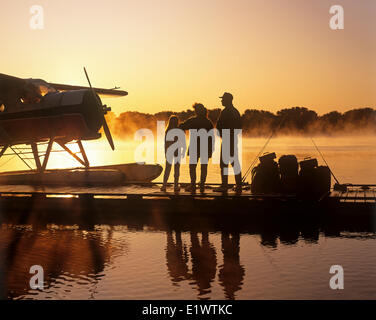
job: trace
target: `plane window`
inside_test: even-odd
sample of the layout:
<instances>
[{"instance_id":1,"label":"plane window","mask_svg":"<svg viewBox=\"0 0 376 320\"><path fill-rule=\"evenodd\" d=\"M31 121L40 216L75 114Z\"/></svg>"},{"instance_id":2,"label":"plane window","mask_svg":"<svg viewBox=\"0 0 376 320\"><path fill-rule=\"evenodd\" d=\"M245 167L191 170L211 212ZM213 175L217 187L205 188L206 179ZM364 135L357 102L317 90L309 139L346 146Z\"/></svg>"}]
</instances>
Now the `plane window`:
<instances>
[{"instance_id":1,"label":"plane window","mask_svg":"<svg viewBox=\"0 0 376 320\"><path fill-rule=\"evenodd\" d=\"M5 105L0 102L0 112L4 112L5 110Z\"/></svg>"}]
</instances>

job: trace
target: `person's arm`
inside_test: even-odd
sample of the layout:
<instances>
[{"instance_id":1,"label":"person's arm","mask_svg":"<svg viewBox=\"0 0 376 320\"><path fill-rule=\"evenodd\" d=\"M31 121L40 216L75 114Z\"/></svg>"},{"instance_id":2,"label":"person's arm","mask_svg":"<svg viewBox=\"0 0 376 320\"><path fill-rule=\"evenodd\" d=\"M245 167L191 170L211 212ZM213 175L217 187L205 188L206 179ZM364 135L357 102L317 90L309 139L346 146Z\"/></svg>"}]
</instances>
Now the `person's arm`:
<instances>
[{"instance_id":1,"label":"person's arm","mask_svg":"<svg viewBox=\"0 0 376 320\"><path fill-rule=\"evenodd\" d=\"M191 129L191 126L192 118L189 118L189 119L179 125L179 129L181 129L185 131Z\"/></svg>"},{"instance_id":2,"label":"person's arm","mask_svg":"<svg viewBox=\"0 0 376 320\"><path fill-rule=\"evenodd\" d=\"M221 112L217 121L216 127L221 133L222 128L223 130L223 125L222 112Z\"/></svg>"}]
</instances>

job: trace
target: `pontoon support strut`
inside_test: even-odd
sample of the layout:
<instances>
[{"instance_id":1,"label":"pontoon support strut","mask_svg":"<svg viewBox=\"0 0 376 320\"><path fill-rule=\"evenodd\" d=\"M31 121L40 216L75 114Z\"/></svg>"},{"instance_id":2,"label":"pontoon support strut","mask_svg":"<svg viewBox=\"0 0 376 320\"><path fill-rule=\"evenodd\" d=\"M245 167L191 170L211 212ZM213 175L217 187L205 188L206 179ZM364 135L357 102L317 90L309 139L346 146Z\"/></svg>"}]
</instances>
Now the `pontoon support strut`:
<instances>
[{"instance_id":1,"label":"pontoon support strut","mask_svg":"<svg viewBox=\"0 0 376 320\"><path fill-rule=\"evenodd\" d=\"M79 139L77 142L80 148L80 150L84 159L83 161L81 158L80 158L66 146L63 142L59 141L56 142L67 152L80 163L87 168L89 167L89 163L85 152L81 142Z\"/></svg>"}]
</instances>

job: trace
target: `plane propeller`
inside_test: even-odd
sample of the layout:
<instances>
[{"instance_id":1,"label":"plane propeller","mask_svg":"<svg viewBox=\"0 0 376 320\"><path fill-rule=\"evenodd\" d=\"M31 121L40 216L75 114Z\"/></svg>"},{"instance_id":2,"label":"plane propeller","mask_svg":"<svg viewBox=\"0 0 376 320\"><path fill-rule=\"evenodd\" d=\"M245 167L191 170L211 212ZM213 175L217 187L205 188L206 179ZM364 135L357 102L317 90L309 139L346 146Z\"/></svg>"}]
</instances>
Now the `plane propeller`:
<instances>
[{"instance_id":1,"label":"plane propeller","mask_svg":"<svg viewBox=\"0 0 376 320\"><path fill-rule=\"evenodd\" d=\"M84 66L84 71L91 90L100 109L103 110L102 117L102 123L105 135L113 151L115 148L111 133L110 131L104 115L107 114L108 111L111 111L111 108L106 106L107 105L102 105L101 101L99 100L97 95L95 91L92 86L85 67Z\"/></svg>"}]
</instances>

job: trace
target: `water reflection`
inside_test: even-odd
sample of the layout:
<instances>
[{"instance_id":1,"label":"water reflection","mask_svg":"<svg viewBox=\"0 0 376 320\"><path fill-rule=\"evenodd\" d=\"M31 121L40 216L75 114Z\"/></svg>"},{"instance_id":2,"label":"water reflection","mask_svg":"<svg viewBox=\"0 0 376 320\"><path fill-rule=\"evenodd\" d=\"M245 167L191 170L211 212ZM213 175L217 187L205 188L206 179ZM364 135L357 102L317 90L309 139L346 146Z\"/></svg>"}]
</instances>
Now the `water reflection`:
<instances>
[{"instance_id":1,"label":"water reflection","mask_svg":"<svg viewBox=\"0 0 376 320\"><path fill-rule=\"evenodd\" d=\"M113 228L100 228L94 231L84 230L79 230L77 226L65 226L47 225L45 230L32 225L26 227L3 224L1 228L0 241L0 298L16 298L29 292L35 295L37 291L29 290L29 281L32 276L29 272L31 266L40 265L44 268L45 284L45 292L47 293L54 288L60 288L62 284L66 286L67 297L74 283L88 285L89 291L99 279L105 268L120 252L125 250L127 243L113 240Z\"/></svg>"},{"instance_id":2,"label":"water reflection","mask_svg":"<svg viewBox=\"0 0 376 320\"><path fill-rule=\"evenodd\" d=\"M189 259L187 246L183 243L180 230L175 233L175 240L173 236L173 232L167 231L167 241L166 252L167 268L173 284L177 284L179 282L190 278L188 263Z\"/></svg>"},{"instance_id":3,"label":"water reflection","mask_svg":"<svg viewBox=\"0 0 376 320\"><path fill-rule=\"evenodd\" d=\"M198 295L200 297L205 295L210 292L211 282L215 279L217 262L216 259L216 251L214 247L210 242L208 232L202 232L202 237L200 242L197 232L190 232L191 243L191 247L190 249L192 265L192 278L197 285Z\"/></svg>"},{"instance_id":4,"label":"water reflection","mask_svg":"<svg viewBox=\"0 0 376 320\"><path fill-rule=\"evenodd\" d=\"M181 231L175 232L175 241L173 238L173 233L169 231L167 232L166 263L172 283L176 283L185 280L189 280L192 285L194 285L198 292L198 298L205 299L210 292L211 284L215 280L217 266L216 255L216 251L214 245L210 243L208 232L201 232L201 241L198 232L190 232L190 248L188 249L186 245L182 241ZM190 260L191 262L192 268L187 267Z\"/></svg>"},{"instance_id":5,"label":"water reflection","mask_svg":"<svg viewBox=\"0 0 376 320\"><path fill-rule=\"evenodd\" d=\"M225 233L221 233L221 240L223 256L223 264L220 268L219 273L219 280L221 284L224 288L225 295L227 299L235 299L235 292L241 289L242 284L245 272L244 267L240 263L240 235L237 233L233 234Z\"/></svg>"},{"instance_id":6,"label":"water reflection","mask_svg":"<svg viewBox=\"0 0 376 320\"><path fill-rule=\"evenodd\" d=\"M89 214L85 211L76 211L74 215L67 212L65 216L34 210L27 214L23 212L2 212L0 216L0 298L77 298L81 299L94 298L111 298L114 292L118 292L117 298L129 297L122 291L129 285L131 299L134 291L140 290L137 297L141 299L147 294L145 287L149 285L147 274L159 273L151 280L155 284L150 289L163 287L165 296L161 296L156 293L150 297L169 298L178 298L175 294L179 292L181 298L214 299L238 299L243 291L249 292L250 288L245 285L247 279L263 271L259 261L252 262L258 246L262 248L262 254L268 256L274 251L283 253L284 247L313 246L320 247L320 239L334 237L344 239L353 239L355 234L360 239L375 239L375 225L366 222L343 219L334 223L326 221L300 221L280 220L278 224L244 220L236 223L231 218L221 222L215 219L195 218L193 223L188 219L159 215L157 219L141 214L134 215L120 214L96 214L94 210ZM44 293L28 289L28 283L30 278L29 269L31 265L40 265L44 266L46 287ZM132 284L120 285L117 281L134 277ZM156 239L147 244L141 243L152 237ZM250 237L256 241L250 246L249 241ZM167 283L163 277L164 273L168 278ZM189 291L180 291L187 287ZM138 235L133 240L132 235Z\"/></svg>"},{"instance_id":7,"label":"water reflection","mask_svg":"<svg viewBox=\"0 0 376 320\"><path fill-rule=\"evenodd\" d=\"M218 281L223 288L226 299L235 299L235 292L241 289L245 271L244 267L240 263L240 233L231 234L227 232L221 232L221 249L223 256L223 264L217 267L217 259L216 248L210 241L208 232L190 232L190 248L188 249L186 244L182 240L182 236L181 231L175 231L175 240L173 232L167 231L166 263L171 280L173 284L186 280L196 288L198 299L207 299L210 297L211 287L216 278L217 268L218 270ZM188 265L190 260L192 267L191 270Z\"/></svg>"}]
</instances>

